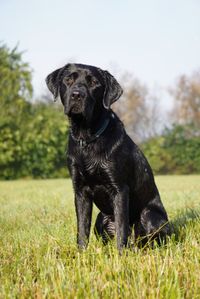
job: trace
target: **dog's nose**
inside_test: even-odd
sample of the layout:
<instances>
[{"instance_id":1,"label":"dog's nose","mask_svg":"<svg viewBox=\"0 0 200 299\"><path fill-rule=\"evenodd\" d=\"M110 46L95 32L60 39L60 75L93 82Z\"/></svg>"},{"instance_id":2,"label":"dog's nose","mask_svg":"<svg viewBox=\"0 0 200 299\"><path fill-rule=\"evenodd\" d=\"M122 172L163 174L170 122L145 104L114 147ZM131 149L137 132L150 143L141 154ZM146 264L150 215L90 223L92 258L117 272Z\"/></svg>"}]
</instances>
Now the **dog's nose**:
<instances>
[{"instance_id":1,"label":"dog's nose","mask_svg":"<svg viewBox=\"0 0 200 299\"><path fill-rule=\"evenodd\" d=\"M72 94L72 96L71 96L73 100L80 100L81 99L81 95L79 91L73 91Z\"/></svg>"},{"instance_id":2,"label":"dog's nose","mask_svg":"<svg viewBox=\"0 0 200 299\"><path fill-rule=\"evenodd\" d=\"M81 100L85 98L86 96L86 92L84 88L82 87L78 87L80 88L76 88L72 91L71 95L71 99L74 100Z\"/></svg>"}]
</instances>

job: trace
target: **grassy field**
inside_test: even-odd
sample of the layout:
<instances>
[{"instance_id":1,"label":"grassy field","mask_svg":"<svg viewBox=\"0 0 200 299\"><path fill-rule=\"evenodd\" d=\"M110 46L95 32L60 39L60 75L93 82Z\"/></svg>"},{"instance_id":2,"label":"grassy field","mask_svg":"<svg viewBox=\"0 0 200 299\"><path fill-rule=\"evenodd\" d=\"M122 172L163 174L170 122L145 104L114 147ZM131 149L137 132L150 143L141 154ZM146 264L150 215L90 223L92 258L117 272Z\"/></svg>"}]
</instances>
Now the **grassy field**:
<instances>
[{"instance_id":1,"label":"grassy field","mask_svg":"<svg viewBox=\"0 0 200 299\"><path fill-rule=\"evenodd\" d=\"M119 257L114 243L104 247L96 239L92 231L88 250L81 253L76 250L76 222L73 201L73 194L70 180L63 179L53 180L0 182L0 298L109 298L150 298L154 299L169 298L200 298L200 176L163 176L156 179L162 198L171 220L175 227L175 235L169 240L168 244L159 248L127 250ZM98 210L94 209L93 221Z\"/></svg>"}]
</instances>

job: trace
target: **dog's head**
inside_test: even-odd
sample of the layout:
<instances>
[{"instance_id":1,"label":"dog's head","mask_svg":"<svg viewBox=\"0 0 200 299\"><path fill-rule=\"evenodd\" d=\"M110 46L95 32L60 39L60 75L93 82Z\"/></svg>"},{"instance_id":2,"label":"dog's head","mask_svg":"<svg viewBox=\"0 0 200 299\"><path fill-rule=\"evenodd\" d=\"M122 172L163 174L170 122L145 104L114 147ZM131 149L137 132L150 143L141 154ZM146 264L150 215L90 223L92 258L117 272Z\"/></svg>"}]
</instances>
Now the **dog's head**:
<instances>
[{"instance_id":1,"label":"dog's head","mask_svg":"<svg viewBox=\"0 0 200 299\"><path fill-rule=\"evenodd\" d=\"M94 114L99 112L103 109L110 109L111 104L119 99L123 91L119 84L113 76L108 72L96 67L80 64L68 64L61 69L56 70L47 76L46 81L47 85L49 89L52 93L54 97L55 101L60 98L63 105L65 114L72 118L75 115L80 115L88 119L91 119L92 115L95 116Z\"/></svg>"}]
</instances>

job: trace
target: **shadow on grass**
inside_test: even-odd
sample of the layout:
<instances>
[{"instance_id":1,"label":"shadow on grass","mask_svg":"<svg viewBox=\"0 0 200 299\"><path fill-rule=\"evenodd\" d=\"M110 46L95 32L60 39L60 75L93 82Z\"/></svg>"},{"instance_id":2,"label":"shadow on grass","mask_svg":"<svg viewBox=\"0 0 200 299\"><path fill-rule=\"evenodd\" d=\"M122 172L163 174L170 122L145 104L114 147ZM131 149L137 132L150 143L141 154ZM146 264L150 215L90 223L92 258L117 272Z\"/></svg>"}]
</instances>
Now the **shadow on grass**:
<instances>
[{"instance_id":1,"label":"shadow on grass","mask_svg":"<svg viewBox=\"0 0 200 299\"><path fill-rule=\"evenodd\" d=\"M183 211L184 210L180 210L180 211L178 214L170 223L172 230L172 234L174 235L175 239L175 241L183 241L185 238L187 232L187 228L189 224L194 223L199 220L200 222L200 209L192 209L188 208Z\"/></svg>"}]
</instances>

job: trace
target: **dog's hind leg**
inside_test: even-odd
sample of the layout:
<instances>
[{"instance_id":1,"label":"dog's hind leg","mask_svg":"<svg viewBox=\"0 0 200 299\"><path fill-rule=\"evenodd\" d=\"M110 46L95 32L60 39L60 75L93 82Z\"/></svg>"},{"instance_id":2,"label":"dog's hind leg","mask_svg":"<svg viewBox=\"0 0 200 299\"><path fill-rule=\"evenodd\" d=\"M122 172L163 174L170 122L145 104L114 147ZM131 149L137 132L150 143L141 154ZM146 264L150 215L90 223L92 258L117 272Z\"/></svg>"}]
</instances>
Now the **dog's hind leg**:
<instances>
[{"instance_id":1,"label":"dog's hind leg","mask_svg":"<svg viewBox=\"0 0 200 299\"><path fill-rule=\"evenodd\" d=\"M144 246L148 241L151 246L153 240L156 240L158 244L160 244L166 241L167 236L170 235L171 231L169 223L166 215L165 212L150 208L146 207L142 212L141 215L140 220L136 222L134 228L135 234L135 238L138 242L139 247Z\"/></svg>"},{"instance_id":2,"label":"dog's hind leg","mask_svg":"<svg viewBox=\"0 0 200 299\"><path fill-rule=\"evenodd\" d=\"M97 238L98 239L102 238L103 243L106 244L109 240L114 238L115 234L115 229L114 216L110 215L103 214L101 211L97 216L94 229L95 234Z\"/></svg>"}]
</instances>

